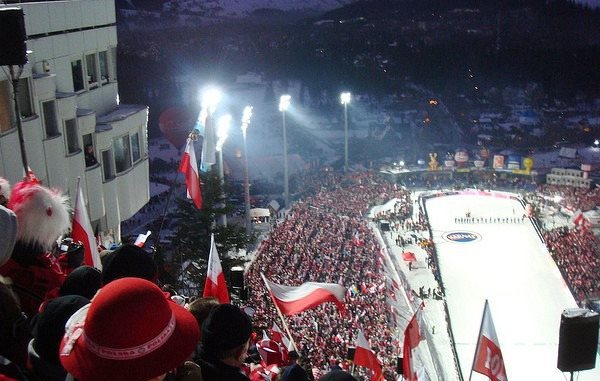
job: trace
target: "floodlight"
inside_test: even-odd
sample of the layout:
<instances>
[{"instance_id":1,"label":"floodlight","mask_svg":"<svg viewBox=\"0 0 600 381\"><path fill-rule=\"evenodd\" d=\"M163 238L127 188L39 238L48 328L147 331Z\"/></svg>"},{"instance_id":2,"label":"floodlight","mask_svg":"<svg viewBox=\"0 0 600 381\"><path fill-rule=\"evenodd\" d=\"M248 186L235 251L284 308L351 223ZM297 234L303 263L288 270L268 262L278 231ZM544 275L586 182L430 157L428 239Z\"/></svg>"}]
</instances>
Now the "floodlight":
<instances>
[{"instance_id":1,"label":"floodlight","mask_svg":"<svg viewBox=\"0 0 600 381\"><path fill-rule=\"evenodd\" d=\"M202 108L207 109L209 113L213 113L215 110L217 105L221 99L222 93L219 89L215 88L208 88L203 92L202 99Z\"/></svg>"},{"instance_id":2,"label":"floodlight","mask_svg":"<svg viewBox=\"0 0 600 381\"><path fill-rule=\"evenodd\" d=\"M280 97L279 110L279 111L283 112L287 111L288 108L290 104L291 98L291 96L289 95L283 95Z\"/></svg>"},{"instance_id":3,"label":"floodlight","mask_svg":"<svg viewBox=\"0 0 600 381\"><path fill-rule=\"evenodd\" d=\"M351 93L349 92L342 92L340 96L341 104L343 105L347 105L351 100Z\"/></svg>"}]
</instances>

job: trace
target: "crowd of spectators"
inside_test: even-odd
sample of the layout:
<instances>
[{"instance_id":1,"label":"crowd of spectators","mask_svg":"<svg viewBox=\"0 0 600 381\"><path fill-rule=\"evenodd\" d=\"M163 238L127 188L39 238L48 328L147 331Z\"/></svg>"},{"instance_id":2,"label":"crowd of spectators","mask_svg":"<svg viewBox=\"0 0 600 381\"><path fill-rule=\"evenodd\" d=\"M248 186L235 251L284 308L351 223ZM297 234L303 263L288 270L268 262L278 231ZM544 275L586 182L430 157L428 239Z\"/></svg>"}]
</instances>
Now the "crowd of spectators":
<instances>
[{"instance_id":1,"label":"crowd of spectators","mask_svg":"<svg viewBox=\"0 0 600 381\"><path fill-rule=\"evenodd\" d=\"M317 184L329 184L329 188L314 186L316 193L293 205L285 221L277 226L269 237L263 241L247 274L247 282L250 288L249 302L256 312L254 316L255 325L269 328L277 319L277 313L266 292L260 273L276 283L294 286L308 281L338 283L357 292L348 292L346 314L342 317L330 303L309 311L287 318L294 339L301 353L312 361L313 370L326 370L331 362L340 363L346 358L348 347L355 346L357 330L361 328L369 340L372 348L378 355L387 369L392 369L399 350L398 343L393 340L393 328L389 321L390 308L386 303L386 293L381 291L386 283L379 257L380 246L367 226L365 216L370 206L393 199L410 200L409 193L385 181L379 181L370 173L353 174L345 181L338 181L339 174L321 173ZM395 211L405 217L409 214L411 206L400 205Z\"/></svg>"},{"instance_id":2,"label":"crowd of spectators","mask_svg":"<svg viewBox=\"0 0 600 381\"><path fill-rule=\"evenodd\" d=\"M585 300L587 296L600 291L600 242L590 230L582 229L570 229L566 227L561 227L549 231L544 234L545 241L554 260L557 264L569 286L576 300L581 307L585 307Z\"/></svg>"},{"instance_id":3,"label":"crowd of spectators","mask_svg":"<svg viewBox=\"0 0 600 381\"><path fill-rule=\"evenodd\" d=\"M550 200L554 200L557 195L560 206L565 208L568 210L573 212L577 210L586 211L595 209L600 203L600 188L596 187L591 189L569 186L565 186L546 184L538 186L537 192L538 196L543 197Z\"/></svg>"}]
</instances>

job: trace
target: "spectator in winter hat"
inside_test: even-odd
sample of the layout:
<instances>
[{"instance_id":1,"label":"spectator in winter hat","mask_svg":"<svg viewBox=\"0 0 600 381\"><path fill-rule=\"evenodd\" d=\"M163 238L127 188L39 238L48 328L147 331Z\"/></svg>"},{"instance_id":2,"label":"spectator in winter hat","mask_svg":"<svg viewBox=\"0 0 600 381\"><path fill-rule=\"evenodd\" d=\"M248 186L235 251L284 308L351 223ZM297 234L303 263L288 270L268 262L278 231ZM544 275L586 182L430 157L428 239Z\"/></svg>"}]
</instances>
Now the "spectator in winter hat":
<instances>
[{"instance_id":1,"label":"spectator in winter hat","mask_svg":"<svg viewBox=\"0 0 600 381\"><path fill-rule=\"evenodd\" d=\"M202 324L199 364L201 368L204 381L239 380L250 380L242 371L241 367L246 359L252 330L251 319L237 307L230 304L220 304L212 309Z\"/></svg>"},{"instance_id":2,"label":"spectator in winter hat","mask_svg":"<svg viewBox=\"0 0 600 381\"><path fill-rule=\"evenodd\" d=\"M103 284L105 285L117 279L128 277L133 277L140 278L155 282L157 277L157 269L151 254L136 245L126 244L119 247L110 253L106 254L102 259L103 270L102 271Z\"/></svg>"},{"instance_id":3,"label":"spectator in winter hat","mask_svg":"<svg viewBox=\"0 0 600 381\"><path fill-rule=\"evenodd\" d=\"M17 239L10 258L4 265L0 266L0 275L11 278L15 286L15 291L20 300L22 310L30 317L37 313L39 307L48 292L60 287L65 278L58 262L51 254L49 250L61 234L65 233L71 225L67 197L57 190L44 187L33 175L29 175L26 179L16 184L12 190L8 208L15 213L17 220Z\"/></svg>"},{"instance_id":4,"label":"spectator in winter hat","mask_svg":"<svg viewBox=\"0 0 600 381\"><path fill-rule=\"evenodd\" d=\"M90 266L80 266L68 275L65 280L59 291L61 296L70 295L79 295L91 300L99 289L102 287L102 273L97 269Z\"/></svg>"},{"instance_id":5,"label":"spectator in winter hat","mask_svg":"<svg viewBox=\"0 0 600 381\"><path fill-rule=\"evenodd\" d=\"M68 295L59 297L51 300L43 306L43 310L33 318L32 323L34 337L29 344L28 352L30 361L34 372L41 379L49 381L64 381L67 373L60 362L59 357L59 346L64 335L65 331L65 325L69 318L77 311L90 302L87 298L77 295Z\"/></svg>"},{"instance_id":6,"label":"spectator in winter hat","mask_svg":"<svg viewBox=\"0 0 600 381\"><path fill-rule=\"evenodd\" d=\"M176 368L191 356L199 337L199 328L194 316L184 308L170 301L157 285L144 279L128 277L112 281L101 289L90 304L77 311L67 322L59 354L61 363L73 378L80 381L162 381L168 372Z\"/></svg>"},{"instance_id":7,"label":"spectator in winter hat","mask_svg":"<svg viewBox=\"0 0 600 381\"><path fill-rule=\"evenodd\" d=\"M319 381L357 381L357 379L350 374L342 370L334 370L329 372L320 378L319 377Z\"/></svg>"}]
</instances>

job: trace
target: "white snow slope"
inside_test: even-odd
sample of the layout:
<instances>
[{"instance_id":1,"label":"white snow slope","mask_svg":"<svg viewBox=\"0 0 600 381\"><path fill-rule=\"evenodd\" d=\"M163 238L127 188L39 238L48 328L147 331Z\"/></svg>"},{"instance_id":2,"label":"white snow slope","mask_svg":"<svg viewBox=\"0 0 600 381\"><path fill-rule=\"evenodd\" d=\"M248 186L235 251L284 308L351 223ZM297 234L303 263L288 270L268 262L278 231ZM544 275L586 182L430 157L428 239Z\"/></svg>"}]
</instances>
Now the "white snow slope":
<instances>
[{"instance_id":1,"label":"white snow slope","mask_svg":"<svg viewBox=\"0 0 600 381\"><path fill-rule=\"evenodd\" d=\"M492 217L520 218L524 210L518 201L504 196L495 197L463 194L431 198L426 203L434 241L439 257L441 275L444 283L451 324L462 373L465 380L469 378L485 300L489 300L493 321L504 358L508 380L552 380L563 381L569 377L557 369L560 318L563 310L577 306L555 264L529 221L514 223L482 223L476 224L456 223L455 217L464 217L468 210L473 217ZM479 239L469 242L455 242L444 237L451 232L473 232ZM583 371L578 374L577 381L600 380L600 369L597 365L593 370ZM472 380L487 380L482 376L473 372Z\"/></svg>"}]
</instances>

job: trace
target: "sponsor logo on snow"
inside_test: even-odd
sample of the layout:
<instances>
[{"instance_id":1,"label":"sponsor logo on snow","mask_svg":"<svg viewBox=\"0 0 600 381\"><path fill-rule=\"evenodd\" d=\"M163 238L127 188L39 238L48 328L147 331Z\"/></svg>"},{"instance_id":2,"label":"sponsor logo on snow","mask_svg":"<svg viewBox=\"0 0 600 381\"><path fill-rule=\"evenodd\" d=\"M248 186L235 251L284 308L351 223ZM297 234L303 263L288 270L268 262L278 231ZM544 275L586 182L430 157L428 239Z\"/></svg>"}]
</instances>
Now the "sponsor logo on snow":
<instances>
[{"instance_id":1,"label":"sponsor logo on snow","mask_svg":"<svg viewBox=\"0 0 600 381\"><path fill-rule=\"evenodd\" d=\"M481 239L481 237L479 234L471 232L457 231L459 232L449 232L444 234L443 237L445 240L455 242L459 242L461 243L477 241Z\"/></svg>"}]
</instances>

